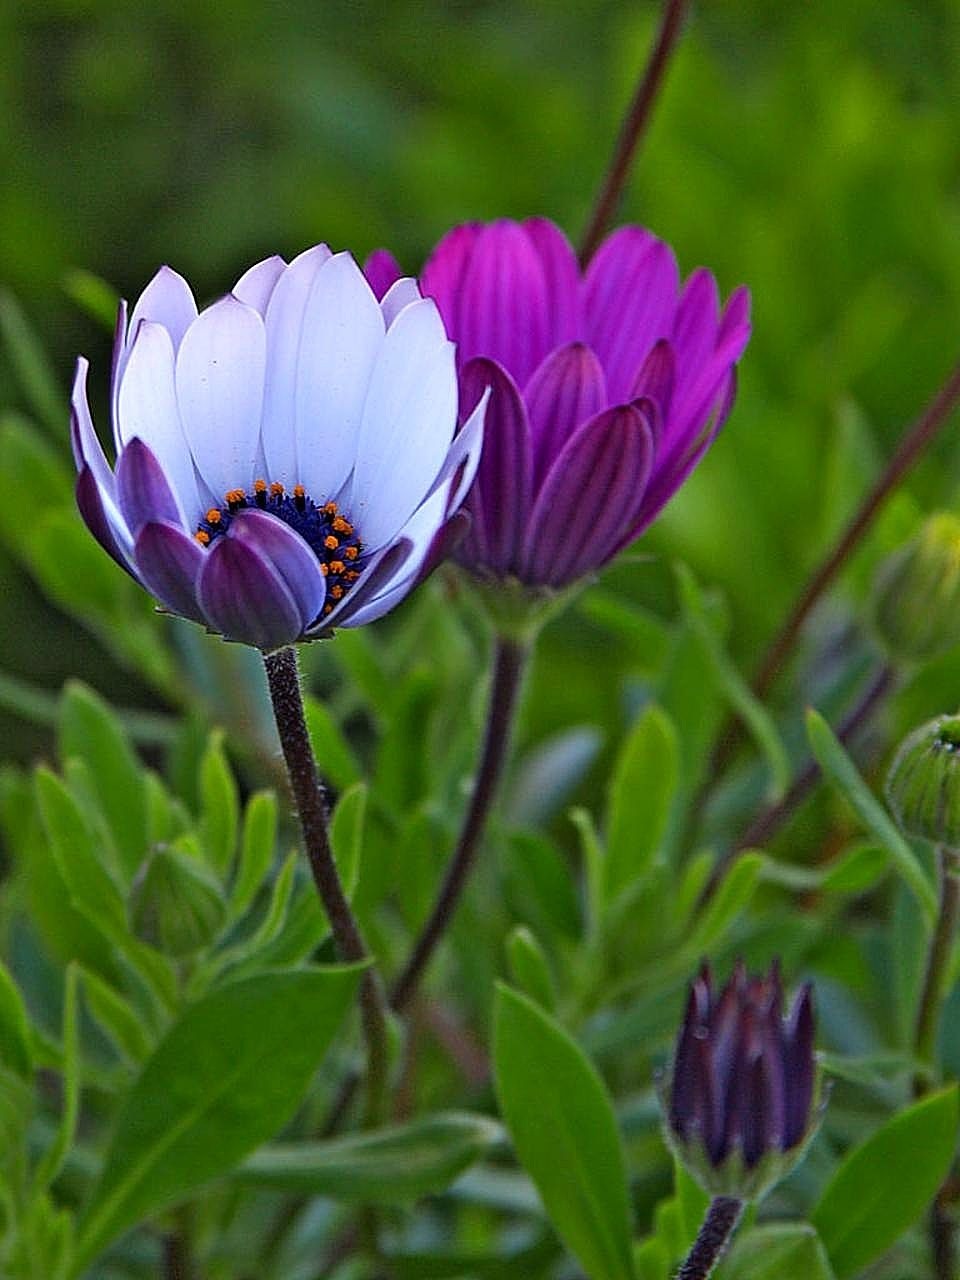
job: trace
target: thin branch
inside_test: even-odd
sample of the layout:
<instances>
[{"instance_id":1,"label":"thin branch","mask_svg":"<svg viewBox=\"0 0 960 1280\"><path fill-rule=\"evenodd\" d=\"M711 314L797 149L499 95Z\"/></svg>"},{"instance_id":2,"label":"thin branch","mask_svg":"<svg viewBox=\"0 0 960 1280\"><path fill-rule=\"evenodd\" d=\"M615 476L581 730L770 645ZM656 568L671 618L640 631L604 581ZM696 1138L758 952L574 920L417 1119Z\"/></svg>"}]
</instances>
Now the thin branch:
<instances>
[{"instance_id":1,"label":"thin branch","mask_svg":"<svg viewBox=\"0 0 960 1280\"><path fill-rule=\"evenodd\" d=\"M596 199L595 205L582 241L580 253L581 264L586 265L596 250L614 217L640 142L645 134L672 53L680 36L689 0L666 0L658 33L643 75L623 121L610 164Z\"/></svg>"}]
</instances>

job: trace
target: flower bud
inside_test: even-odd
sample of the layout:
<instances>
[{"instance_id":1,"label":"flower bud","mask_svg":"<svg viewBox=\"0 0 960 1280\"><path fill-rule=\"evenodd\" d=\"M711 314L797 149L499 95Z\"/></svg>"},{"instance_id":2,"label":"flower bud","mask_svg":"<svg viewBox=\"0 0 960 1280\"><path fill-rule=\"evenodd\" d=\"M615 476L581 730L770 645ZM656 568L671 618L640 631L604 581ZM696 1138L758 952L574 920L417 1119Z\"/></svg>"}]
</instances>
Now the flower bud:
<instances>
[{"instance_id":1,"label":"flower bud","mask_svg":"<svg viewBox=\"0 0 960 1280\"><path fill-rule=\"evenodd\" d=\"M887 778L886 795L888 803L899 825L907 835L921 837L955 850L960 849L960 716L942 716L927 723L907 737L897 752Z\"/></svg>"},{"instance_id":2,"label":"flower bud","mask_svg":"<svg viewBox=\"0 0 960 1280\"><path fill-rule=\"evenodd\" d=\"M749 977L740 961L726 985L716 994L706 965L691 987L684 1019L677 1041L671 1077L664 1101L667 1141L709 1194L746 1200L758 1198L796 1165L816 1129L820 1111L814 1106L816 1075L813 1046L814 1024L811 987L803 987L784 1018L781 982L776 963L767 977Z\"/></svg>"},{"instance_id":3,"label":"flower bud","mask_svg":"<svg viewBox=\"0 0 960 1280\"><path fill-rule=\"evenodd\" d=\"M924 662L960 643L960 519L948 513L936 513L928 518L913 539L887 557L880 566L873 589L872 608L874 627L882 643L895 660L910 662Z\"/></svg>"},{"instance_id":4,"label":"flower bud","mask_svg":"<svg viewBox=\"0 0 960 1280\"><path fill-rule=\"evenodd\" d=\"M218 884L195 860L166 846L157 848L141 870L133 887L130 906L133 927L139 936L175 957L190 955L199 950L213 939L223 923L224 905Z\"/></svg>"}]
</instances>

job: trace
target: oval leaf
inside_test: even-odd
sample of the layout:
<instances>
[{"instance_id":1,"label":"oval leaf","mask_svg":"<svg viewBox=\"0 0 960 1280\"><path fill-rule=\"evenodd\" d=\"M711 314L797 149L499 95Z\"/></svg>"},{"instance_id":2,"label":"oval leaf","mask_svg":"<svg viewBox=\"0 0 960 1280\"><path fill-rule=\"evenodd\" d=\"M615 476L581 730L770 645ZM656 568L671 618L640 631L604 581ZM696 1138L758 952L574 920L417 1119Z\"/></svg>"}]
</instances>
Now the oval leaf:
<instances>
[{"instance_id":1,"label":"oval leaf","mask_svg":"<svg viewBox=\"0 0 960 1280\"><path fill-rule=\"evenodd\" d=\"M572 1038L529 999L502 985L497 996L494 1038L494 1065L498 1099L519 1158L536 1185L552 1223L592 1280L633 1280L630 1217L625 1159L610 1097L598 1073Z\"/></svg>"},{"instance_id":2,"label":"oval leaf","mask_svg":"<svg viewBox=\"0 0 960 1280\"><path fill-rule=\"evenodd\" d=\"M453 1112L438 1114L411 1124L324 1142L267 1146L253 1155L238 1169L237 1180L266 1188L329 1196L337 1200L358 1203L382 1202L394 1203L441 1191L504 1136L499 1125L485 1117Z\"/></svg>"},{"instance_id":3,"label":"oval leaf","mask_svg":"<svg viewBox=\"0 0 960 1280\"><path fill-rule=\"evenodd\" d=\"M606 882L608 900L612 899L646 873L660 850L678 780L678 754L677 735L671 719L657 706L652 703L641 713L620 751L609 788L607 822Z\"/></svg>"},{"instance_id":4,"label":"oval leaf","mask_svg":"<svg viewBox=\"0 0 960 1280\"><path fill-rule=\"evenodd\" d=\"M279 1130L290 1119L355 993L361 970L353 966L265 973L220 988L185 1010L145 1065L121 1109L100 1180L81 1221L75 1271L79 1272L130 1225L181 1199L199 1186L232 1170L244 1156Z\"/></svg>"},{"instance_id":5,"label":"oval leaf","mask_svg":"<svg viewBox=\"0 0 960 1280\"><path fill-rule=\"evenodd\" d=\"M958 1115L958 1091L955 1085L924 1098L901 1112L846 1156L825 1190L811 1217L822 1239L838 1280L858 1273L893 1244L924 1211L934 1197L951 1164L956 1146Z\"/></svg>"}]
</instances>

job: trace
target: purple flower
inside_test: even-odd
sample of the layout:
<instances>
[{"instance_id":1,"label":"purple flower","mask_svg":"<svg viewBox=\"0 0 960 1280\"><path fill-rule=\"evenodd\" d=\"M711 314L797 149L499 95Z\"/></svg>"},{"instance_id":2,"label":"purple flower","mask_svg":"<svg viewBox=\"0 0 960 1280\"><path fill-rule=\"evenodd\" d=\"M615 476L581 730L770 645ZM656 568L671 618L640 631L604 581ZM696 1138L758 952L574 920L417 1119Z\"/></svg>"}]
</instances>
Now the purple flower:
<instances>
[{"instance_id":1,"label":"purple flower","mask_svg":"<svg viewBox=\"0 0 960 1280\"><path fill-rule=\"evenodd\" d=\"M716 282L708 271L698 268L682 286L672 250L647 230L628 225L608 237L582 275L568 241L555 225L544 219L459 225L441 240L423 270L421 289L436 300L451 338L457 343L462 416L474 408L486 387L493 389L486 417L486 443L477 478L467 501L473 524L455 555L480 577L513 578L528 587L561 588L600 568L649 525L699 462L731 410L735 392L735 365L749 340L749 294L738 288L721 313ZM395 261L381 250L368 261L369 279L380 291L400 274Z\"/></svg>"},{"instance_id":2,"label":"purple flower","mask_svg":"<svg viewBox=\"0 0 960 1280\"><path fill-rule=\"evenodd\" d=\"M187 282L166 266L157 273L128 317L121 303L113 361L112 410L116 464L111 470L93 426L86 396L87 360L79 359L72 401L72 440L78 470L77 501L85 522L104 548L170 612L195 620L226 637L268 650L378 618L405 597L457 526L456 511L474 476L481 446L483 407L468 416L458 435L455 357L434 301L423 299L414 280L397 280L379 302L352 258L319 245L288 263L276 256L248 269L228 295L199 313Z\"/></svg>"},{"instance_id":3,"label":"purple flower","mask_svg":"<svg viewBox=\"0 0 960 1280\"><path fill-rule=\"evenodd\" d=\"M734 1179L793 1152L800 1152L809 1136L815 1088L814 1025L811 987L803 987L785 1017L779 971L775 964L766 977L749 977L739 961L728 983L717 993L706 965L692 985L675 1052L668 1100L668 1128L679 1152L711 1170L734 1170Z\"/></svg>"}]
</instances>

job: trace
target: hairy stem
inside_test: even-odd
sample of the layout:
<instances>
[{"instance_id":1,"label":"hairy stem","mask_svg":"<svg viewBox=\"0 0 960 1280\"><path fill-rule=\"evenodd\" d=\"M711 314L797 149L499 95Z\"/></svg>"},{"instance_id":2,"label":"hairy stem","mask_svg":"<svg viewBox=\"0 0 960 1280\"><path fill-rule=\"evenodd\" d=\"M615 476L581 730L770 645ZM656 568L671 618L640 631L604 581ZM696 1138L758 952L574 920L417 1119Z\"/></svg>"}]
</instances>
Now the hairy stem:
<instances>
[{"instance_id":1,"label":"hairy stem","mask_svg":"<svg viewBox=\"0 0 960 1280\"><path fill-rule=\"evenodd\" d=\"M622 124L608 170L604 178L581 245L580 256L582 265L589 262L613 219L640 142L645 132L672 53L679 38L689 0L666 0L658 33L644 72Z\"/></svg>"},{"instance_id":2,"label":"hairy stem","mask_svg":"<svg viewBox=\"0 0 960 1280\"><path fill-rule=\"evenodd\" d=\"M685 1261L677 1273L676 1280L707 1280L721 1258L742 1215L744 1203L732 1197L718 1196L711 1201L697 1237Z\"/></svg>"},{"instance_id":3,"label":"hairy stem","mask_svg":"<svg viewBox=\"0 0 960 1280\"><path fill-rule=\"evenodd\" d=\"M712 898L730 867L742 852L764 845L785 825L816 786L822 772L816 761L810 759L796 775L780 800L770 805L759 814L736 842L717 862L701 894L698 906L701 908ZM838 740L846 746L867 725L895 688L897 679L895 669L886 663L879 670L860 699L841 724L837 732Z\"/></svg>"},{"instance_id":4,"label":"hairy stem","mask_svg":"<svg viewBox=\"0 0 960 1280\"><path fill-rule=\"evenodd\" d=\"M347 963L367 961L369 954L339 877L328 836L326 801L315 763L304 714L296 651L291 646L263 656L270 694L286 766L314 882L329 920L338 956ZM384 997L375 971L367 969L360 987L361 1010L367 1054L365 1121L369 1127L381 1122L385 1112L388 1069L387 1029Z\"/></svg>"},{"instance_id":5,"label":"hairy stem","mask_svg":"<svg viewBox=\"0 0 960 1280\"><path fill-rule=\"evenodd\" d=\"M408 1005L437 946L452 921L478 852L488 813L495 796L508 748L516 710L521 679L529 651L528 645L501 636L497 641L486 727L478 774L456 847L433 906L404 967L390 991L389 1006L398 1013Z\"/></svg>"},{"instance_id":6,"label":"hairy stem","mask_svg":"<svg viewBox=\"0 0 960 1280\"><path fill-rule=\"evenodd\" d=\"M959 362L921 414L905 432L883 472L839 537L804 585L784 622L768 646L752 684L757 697L764 698L778 677L795 645L806 620L816 604L836 578L871 527L887 499L897 488L913 465L947 422L960 401L960 366ZM744 730L741 721L729 717L719 732L700 801L726 768L743 739Z\"/></svg>"},{"instance_id":7,"label":"hairy stem","mask_svg":"<svg viewBox=\"0 0 960 1280\"><path fill-rule=\"evenodd\" d=\"M930 946L915 1027L914 1045L917 1059L928 1068L933 1068L936 1058L936 1044L942 1006L947 994L947 983L950 960L960 912L960 853L939 845L938 858L940 885L940 906ZM925 1090L925 1082L919 1078L915 1083L915 1092L919 1097Z\"/></svg>"}]
</instances>

